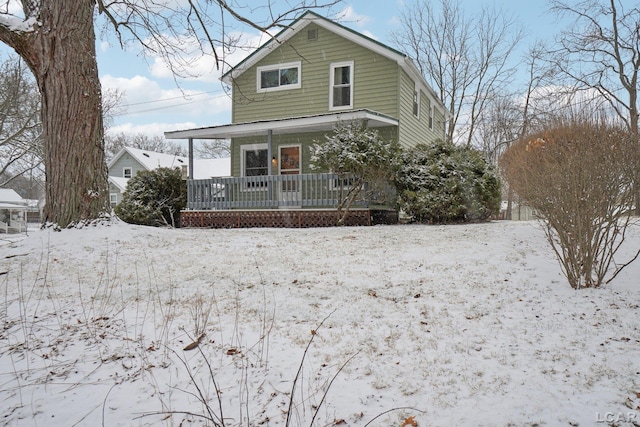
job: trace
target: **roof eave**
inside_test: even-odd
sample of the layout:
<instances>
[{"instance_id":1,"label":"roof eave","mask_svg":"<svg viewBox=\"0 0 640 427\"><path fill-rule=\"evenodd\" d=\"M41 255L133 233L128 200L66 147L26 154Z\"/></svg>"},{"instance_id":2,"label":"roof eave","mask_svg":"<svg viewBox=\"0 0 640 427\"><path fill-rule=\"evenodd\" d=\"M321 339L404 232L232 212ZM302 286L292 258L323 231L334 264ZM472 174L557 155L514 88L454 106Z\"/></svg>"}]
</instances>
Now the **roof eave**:
<instances>
[{"instance_id":1,"label":"roof eave","mask_svg":"<svg viewBox=\"0 0 640 427\"><path fill-rule=\"evenodd\" d=\"M398 120L371 110L354 110L311 116L299 117L277 120L271 120L233 124L211 127L165 132L165 138L170 139L226 139L230 138L265 134L270 130L276 134L299 133L319 131L328 131L334 128L336 124L341 121L366 120L370 127L398 126Z\"/></svg>"}]
</instances>

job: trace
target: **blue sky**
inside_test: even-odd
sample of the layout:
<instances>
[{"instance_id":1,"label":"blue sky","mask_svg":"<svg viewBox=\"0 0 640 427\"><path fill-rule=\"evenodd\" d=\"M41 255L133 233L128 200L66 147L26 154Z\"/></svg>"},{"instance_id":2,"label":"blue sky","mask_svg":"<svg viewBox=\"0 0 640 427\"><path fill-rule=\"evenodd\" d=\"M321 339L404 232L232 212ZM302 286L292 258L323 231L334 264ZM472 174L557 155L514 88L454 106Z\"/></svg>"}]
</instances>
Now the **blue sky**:
<instances>
[{"instance_id":1,"label":"blue sky","mask_svg":"<svg viewBox=\"0 0 640 427\"><path fill-rule=\"evenodd\" d=\"M98 62L100 77L104 88L116 88L124 94L122 111L114 119L111 132L140 133L160 135L165 131L230 123L230 100L218 79L220 74L210 59L202 59L195 62L192 69L199 71L200 77L180 81L181 88L177 87L175 79L161 59L154 57L144 58L135 46L125 52L113 39L98 40ZM395 48L388 35L399 29L399 16L403 6L415 0L346 0L334 11L345 17L341 23ZM545 12L547 8L546 0L515 1L511 0L460 0L465 13L471 15L479 11L483 5L493 5L513 14L529 34L522 45L522 53L537 38L548 38L554 30L554 18ZM266 38L253 31L245 31L245 37L255 43ZM239 56L230 60L237 63L243 58ZM285 4L280 1L275 4Z\"/></svg>"}]
</instances>

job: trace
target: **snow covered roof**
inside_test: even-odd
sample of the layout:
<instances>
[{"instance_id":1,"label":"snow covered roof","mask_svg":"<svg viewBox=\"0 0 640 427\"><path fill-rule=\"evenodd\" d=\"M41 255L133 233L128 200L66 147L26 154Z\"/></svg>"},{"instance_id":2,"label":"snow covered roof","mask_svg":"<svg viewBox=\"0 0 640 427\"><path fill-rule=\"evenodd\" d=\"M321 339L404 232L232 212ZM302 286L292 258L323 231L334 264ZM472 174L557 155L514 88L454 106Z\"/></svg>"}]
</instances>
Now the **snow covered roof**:
<instances>
[{"instance_id":1,"label":"snow covered roof","mask_svg":"<svg viewBox=\"0 0 640 427\"><path fill-rule=\"evenodd\" d=\"M15 205L26 206L27 202L16 192L12 189L8 189L2 188L0 191L0 203L4 204Z\"/></svg>"},{"instance_id":2,"label":"snow covered roof","mask_svg":"<svg viewBox=\"0 0 640 427\"><path fill-rule=\"evenodd\" d=\"M194 159L194 179L207 179L213 177L227 177L231 175L231 159L227 157L228 158L200 159Z\"/></svg>"},{"instance_id":3,"label":"snow covered roof","mask_svg":"<svg viewBox=\"0 0 640 427\"><path fill-rule=\"evenodd\" d=\"M128 153L144 167L148 170L152 170L161 167L175 168L189 165L189 161L188 157L178 156L130 147L123 147L108 164L109 169L113 166L124 153ZM221 177L230 176L231 161L230 158L217 158L213 159L194 159L194 179L204 179L214 177ZM113 176L108 177L112 183L117 186L123 191L126 187L127 179Z\"/></svg>"},{"instance_id":4,"label":"snow covered roof","mask_svg":"<svg viewBox=\"0 0 640 427\"><path fill-rule=\"evenodd\" d=\"M114 184L122 193L126 190L127 183L129 179L129 178L118 177L114 176L109 176L108 178L110 183Z\"/></svg>"},{"instance_id":5,"label":"snow covered roof","mask_svg":"<svg viewBox=\"0 0 640 427\"><path fill-rule=\"evenodd\" d=\"M161 167L166 167L171 168L180 167L183 165L188 165L188 158L169 154L162 153L130 147L123 147L114 157L109 163L107 167L111 168L124 153L128 153L133 157L144 167L148 170L152 170Z\"/></svg>"}]
</instances>

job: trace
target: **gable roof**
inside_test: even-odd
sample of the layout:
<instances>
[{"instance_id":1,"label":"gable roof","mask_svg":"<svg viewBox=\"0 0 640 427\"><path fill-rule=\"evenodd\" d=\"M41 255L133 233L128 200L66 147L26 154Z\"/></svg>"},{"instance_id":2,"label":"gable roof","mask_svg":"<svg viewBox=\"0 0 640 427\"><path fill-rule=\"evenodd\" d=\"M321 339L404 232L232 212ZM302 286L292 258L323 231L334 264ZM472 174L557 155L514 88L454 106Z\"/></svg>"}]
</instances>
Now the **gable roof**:
<instances>
[{"instance_id":1,"label":"gable roof","mask_svg":"<svg viewBox=\"0 0 640 427\"><path fill-rule=\"evenodd\" d=\"M26 210L28 204L27 200L23 199L16 191L12 189L0 188L0 209L19 210Z\"/></svg>"},{"instance_id":2,"label":"gable roof","mask_svg":"<svg viewBox=\"0 0 640 427\"><path fill-rule=\"evenodd\" d=\"M161 167L173 168L188 164L188 158L169 154L162 153L130 147L123 147L113 158L108 164L108 168L111 168L123 154L128 153L147 170L152 170Z\"/></svg>"},{"instance_id":3,"label":"gable roof","mask_svg":"<svg viewBox=\"0 0 640 427\"><path fill-rule=\"evenodd\" d=\"M451 115L441 102L437 94L426 81L409 56L399 51L362 34L324 17L312 11L306 11L287 28L283 30L265 43L250 55L223 75L220 79L225 83L231 85L232 81L256 64L309 25L313 23L350 41L366 48L396 62L414 81L418 82L422 90L434 100L442 114L446 117Z\"/></svg>"},{"instance_id":4,"label":"gable roof","mask_svg":"<svg viewBox=\"0 0 640 427\"><path fill-rule=\"evenodd\" d=\"M12 189L0 188L0 202L11 204L15 204L26 205L27 201L20 196L16 191Z\"/></svg>"},{"instance_id":5,"label":"gable roof","mask_svg":"<svg viewBox=\"0 0 640 427\"><path fill-rule=\"evenodd\" d=\"M108 176L108 181L114 185L116 186L121 193L125 193L127 184L130 178L126 178L113 176Z\"/></svg>"},{"instance_id":6,"label":"gable roof","mask_svg":"<svg viewBox=\"0 0 640 427\"><path fill-rule=\"evenodd\" d=\"M226 177L231 176L231 158L225 158L199 159L194 159L194 175L193 179L208 179L214 177Z\"/></svg>"},{"instance_id":7,"label":"gable roof","mask_svg":"<svg viewBox=\"0 0 640 427\"><path fill-rule=\"evenodd\" d=\"M186 157L173 155L129 147L123 147L108 164L109 170L113 166L124 153L128 153L147 170L152 170L161 167L175 168L176 167L188 166L190 160ZM223 177L230 176L231 163L230 158L201 159L194 159L194 179L207 179L213 177ZM109 181L124 193L129 178L125 178L114 176L109 176Z\"/></svg>"}]
</instances>

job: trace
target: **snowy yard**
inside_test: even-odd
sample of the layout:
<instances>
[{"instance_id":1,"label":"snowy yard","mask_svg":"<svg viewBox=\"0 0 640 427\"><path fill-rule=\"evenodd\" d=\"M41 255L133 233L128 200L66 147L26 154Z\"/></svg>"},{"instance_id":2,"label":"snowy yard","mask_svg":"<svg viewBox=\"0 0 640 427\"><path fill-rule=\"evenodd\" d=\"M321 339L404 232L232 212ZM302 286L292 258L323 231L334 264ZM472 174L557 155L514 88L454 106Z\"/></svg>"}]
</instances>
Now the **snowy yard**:
<instances>
[{"instance_id":1,"label":"snowy yard","mask_svg":"<svg viewBox=\"0 0 640 427\"><path fill-rule=\"evenodd\" d=\"M486 224L449 226L383 226L362 228L209 230L159 229L122 224L61 232L31 230L28 237L0 236L1 319L0 344L0 423L10 426L170 426L211 425L222 414L225 426L283 426L288 413L293 426L324 426L376 426L579 426L640 424L640 259L604 289L573 291L566 282L537 222L495 222ZM633 226L624 252L628 255L640 246L640 226ZM198 348L183 350L200 337ZM293 382L302 365L292 397Z\"/></svg>"}]
</instances>

